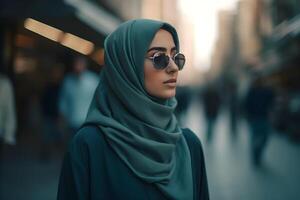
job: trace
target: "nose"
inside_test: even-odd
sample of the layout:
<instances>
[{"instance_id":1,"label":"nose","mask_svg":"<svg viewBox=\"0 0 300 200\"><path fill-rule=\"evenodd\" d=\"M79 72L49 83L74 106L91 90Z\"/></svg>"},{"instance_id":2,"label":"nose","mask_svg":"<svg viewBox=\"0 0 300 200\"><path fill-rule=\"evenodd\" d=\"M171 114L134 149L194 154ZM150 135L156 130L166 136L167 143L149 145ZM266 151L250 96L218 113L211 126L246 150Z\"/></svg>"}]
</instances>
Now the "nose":
<instances>
[{"instance_id":1,"label":"nose","mask_svg":"<svg viewBox=\"0 0 300 200\"><path fill-rule=\"evenodd\" d=\"M174 73L178 72L179 68L178 70L178 66L177 66L172 58L171 57L167 68L166 69L167 73Z\"/></svg>"}]
</instances>

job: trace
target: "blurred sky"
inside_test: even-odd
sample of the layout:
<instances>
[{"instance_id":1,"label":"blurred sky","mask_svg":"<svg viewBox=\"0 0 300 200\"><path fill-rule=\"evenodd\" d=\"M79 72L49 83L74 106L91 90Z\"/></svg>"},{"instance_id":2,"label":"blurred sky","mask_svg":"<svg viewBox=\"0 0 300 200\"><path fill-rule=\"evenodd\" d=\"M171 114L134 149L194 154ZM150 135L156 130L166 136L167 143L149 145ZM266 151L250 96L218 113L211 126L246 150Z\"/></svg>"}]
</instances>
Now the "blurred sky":
<instances>
[{"instance_id":1,"label":"blurred sky","mask_svg":"<svg viewBox=\"0 0 300 200\"><path fill-rule=\"evenodd\" d=\"M194 63L196 63L196 67L201 68L198 70L205 71L210 67L210 60L213 49L217 35L217 12L220 10L230 10L234 9L238 1L239 0L179 0L179 8L184 16L188 17L192 24L194 24L195 32L195 43L196 41L194 52L195 50L195 59Z\"/></svg>"}]
</instances>

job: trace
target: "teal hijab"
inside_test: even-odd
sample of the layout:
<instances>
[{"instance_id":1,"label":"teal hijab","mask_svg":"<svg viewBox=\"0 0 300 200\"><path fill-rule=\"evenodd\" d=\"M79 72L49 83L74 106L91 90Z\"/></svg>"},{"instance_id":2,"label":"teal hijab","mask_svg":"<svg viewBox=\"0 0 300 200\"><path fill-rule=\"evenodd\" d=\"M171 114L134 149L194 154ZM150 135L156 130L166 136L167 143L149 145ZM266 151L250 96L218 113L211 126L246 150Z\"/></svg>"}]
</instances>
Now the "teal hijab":
<instances>
[{"instance_id":1,"label":"teal hijab","mask_svg":"<svg viewBox=\"0 0 300 200\"><path fill-rule=\"evenodd\" d=\"M120 158L130 169L134 174L143 180L148 183L155 184L164 195L171 199L193 199L193 188L191 166L191 159L188 147L176 118L173 113L177 103L176 98L164 99L159 99L148 94L144 86L144 61L146 53L156 33L160 28L169 31L172 35L176 46L179 51L179 43L176 31L172 26L166 23L158 21L143 19L138 19L125 22L119 26L117 30L110 34L106 39L104 44L105 54L105 65L101 73L101 79L90 107L87 117L86 123L96 123L112 148Z\"/></svg>"}]
</instances>

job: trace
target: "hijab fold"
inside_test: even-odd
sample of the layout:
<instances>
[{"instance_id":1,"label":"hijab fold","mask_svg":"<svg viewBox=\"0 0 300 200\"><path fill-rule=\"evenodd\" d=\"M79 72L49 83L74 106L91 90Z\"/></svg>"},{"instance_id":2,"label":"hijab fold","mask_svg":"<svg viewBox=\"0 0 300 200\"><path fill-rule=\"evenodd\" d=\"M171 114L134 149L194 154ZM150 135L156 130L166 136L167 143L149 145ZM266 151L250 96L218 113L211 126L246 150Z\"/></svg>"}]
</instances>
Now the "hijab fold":
<instances>
[{"instance_id":1,"label":"hijab fold","mask_svg":"<svg viewBox=\"0 0 300 200\"><path fill-rule=\"evenodd\" d=\"M173 113L177 103L175 98L165 99L159 99L148 94L145 89L144 84L144 61L147 50L151 43L157 31L162 28L168 31L172 34L177 50L179 50L179 46L178 37L175 29L170 25L166 23L158 21L143 19L128 21L119 26L119 28L107 37L104 44L105 52L105 66L101 73L100 83L97 88L87 116L86 123L92 123L97 124L101 131L107 139L108 143L120 158L130 169L133 173L147 183L155 184L164 195L171 199L184 199L188 200L193 198L193 190L191 166L191 159L188 147L176 118Z\"/></svg>"}]
</instances>

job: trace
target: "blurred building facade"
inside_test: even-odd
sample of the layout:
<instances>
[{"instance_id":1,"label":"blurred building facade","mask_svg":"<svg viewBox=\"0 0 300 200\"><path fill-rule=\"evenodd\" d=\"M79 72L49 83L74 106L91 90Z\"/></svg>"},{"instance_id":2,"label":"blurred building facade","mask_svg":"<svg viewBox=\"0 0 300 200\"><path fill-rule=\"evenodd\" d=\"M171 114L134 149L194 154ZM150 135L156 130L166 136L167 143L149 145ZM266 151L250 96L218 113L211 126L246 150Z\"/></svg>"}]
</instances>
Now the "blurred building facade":
<instances>
[{"instance_id":1,"label":"blurred building facade","mask_svg":"<svg viewBox=\"0 0 300 200\"><path fill-rule=\"evenodd\" d=\"M89 68L95 72L98 73L104 63L103 58L104 57L103 44L105 37L116 28L119 24L128 19L140 17L142 2L135 0L113 0L109 1L103 0L89 0L85 1L77 0L45 0L37 1L5 0L0 2L0 70L5 74L9 76L13 83L16 99L18 121L19 123L18 135L26 135L26 130L35 130L40 133L39 125L42 119L41 115L40 100L49 81L52 68L59 66L66 73L71 70L73 58L81 55L87 58Z\"/></svg>"},{"instance_id":2,"label":"blurred building facade","mask_svg":"<svg viewBox=\"0 0 300 200\"><path fill-rule=\"evenodd\" d=\"M271 84L276 91L277 95L277 108L275 105L274 117L275 124L282 130L296 134L299 138L300 133L296 129L297 120L300 120L300 100L299 96L300 82L300 70L299 65L300 53L300 6L299 1L291 0L241 0L234 11L219 11L219 38L216 42L215 49L212 59L212 66L211 73L213 77L221 79L224 85L229 84L233 81L238 83L238 91L241 99L245 92L250 79L254 76L262 77L266 83ZM289 120L283 120L281 116L289 117ZM282 115L283 112L287 114Z\"/></svg>"}]
</instances>

